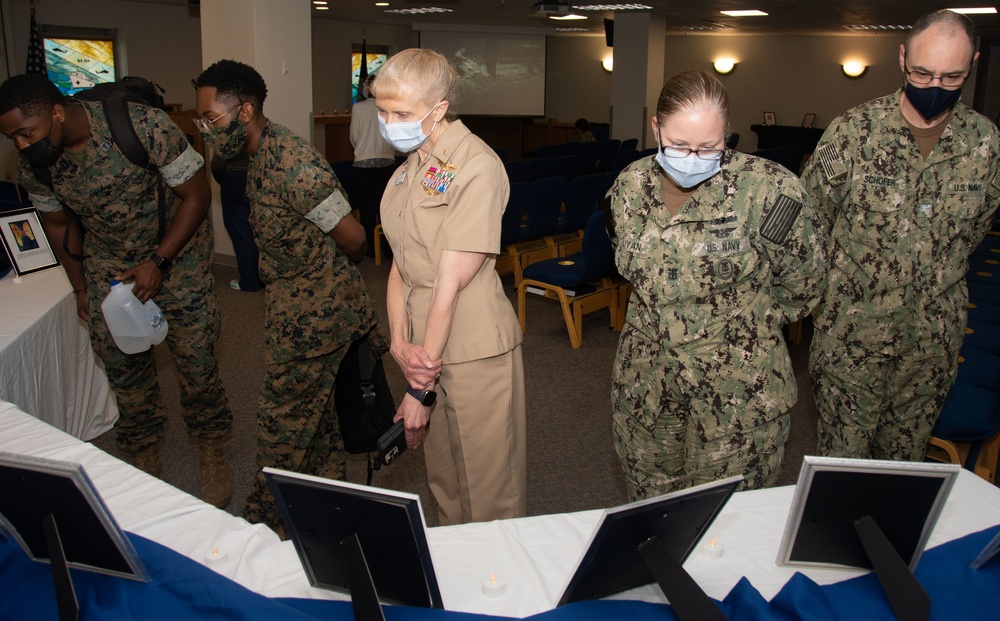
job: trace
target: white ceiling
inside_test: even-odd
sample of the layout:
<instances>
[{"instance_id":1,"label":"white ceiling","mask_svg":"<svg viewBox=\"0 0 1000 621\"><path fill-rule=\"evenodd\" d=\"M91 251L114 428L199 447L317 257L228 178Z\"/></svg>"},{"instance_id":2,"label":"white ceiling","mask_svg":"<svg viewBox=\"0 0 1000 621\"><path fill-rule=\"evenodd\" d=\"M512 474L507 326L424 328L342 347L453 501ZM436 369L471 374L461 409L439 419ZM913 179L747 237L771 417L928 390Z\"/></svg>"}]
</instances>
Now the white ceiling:
<instances>
[{"instance_id":1,"label":"white ceiling","mask_svg":"<svg viewBox=\"0 0 1000 621\"><path fill-rule=\"evenodd\" d=\"M996 0L954 0L950 1L918 0L645 0L642 4L653 7L650 12L665 16L668 30L679 32L718 25L728 27L708 32L740 34L757 33L812 33L845 34L852 32L847 26L872 24L910 25L921 15L932 10L957 6L987 6L996 4ZM359 22L404 25L419 23L490 25L496 26L546 28L554 29L562 25L587 28L593 34L603 34L603 19L616 16L612 11L575 11L589 19L558 22L536 14L536 0L389 0L391 9L401 8L434 7L452 9L451 13L438 13L426 15L402 15L386 13L384 7L375 7L375 0L328 0L330 9L325 11L313 9L313 17ZM1000 17L995 15L971 16L980 34L1000 34ZM758 9L769 14L765 17L734 18L722 15L721 10ZM600 4L600 0L573 0L573 5Z\"/></svg>"}]
</instances>

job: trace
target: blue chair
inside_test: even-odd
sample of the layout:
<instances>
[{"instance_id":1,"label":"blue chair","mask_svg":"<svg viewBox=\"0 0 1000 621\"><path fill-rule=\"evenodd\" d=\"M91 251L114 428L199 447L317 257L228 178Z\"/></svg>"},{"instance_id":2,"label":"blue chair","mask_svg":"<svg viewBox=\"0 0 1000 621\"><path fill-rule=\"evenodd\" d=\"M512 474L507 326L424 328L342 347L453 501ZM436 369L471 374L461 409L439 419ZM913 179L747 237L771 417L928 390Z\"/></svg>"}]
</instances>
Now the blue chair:
<instances>
[{"instance_id":1,"label":"blue chair","mask_svg":"<svg viewBox=\"0 0 1000 621\"><path fill-rule=\"evenodd\" d=\"M546 157L554 159L561 156L568 154L568 152L564 146L560 144L550 144L538 147L534 152L533 157L537 158Z\"/></svg>"},{"instance_id":2,"label":"blue chair","mask_svg":"<svg viewBox=\"0 0 1000 621\"><path fill-rule=\"evenodd\" d=\"M568 154L557 157L553 161L552 176L564 177L571 180L574 177L578 160L578 156L574 154Z\"/></svg>"},{"instance_id":3,"label":"blue chair","mask_svg":"<svg viewBox=\"0 0 1000 621\"><path fill-rule=\"evenodd\" d=\"M348 201L352 206L357 205L357 186L354 172L353 161L343 161L331 164L331 168L347 194Z\"/></svg>"},{"instance_id":4,"label":"blue chair","mask_svg":"<svg viewBox=\"0 0 1000 621\"><path fill-rule=\"evenodd\" d=\"M926 458L960 465L992 483L996 483L996 472L1000 448L1000 397L995 390L989 390L962 382L956 382L947 396L929 442Z\"/></svg>"},{"instance_id":5,"label":"blue chair","mask_svg":"<svg viewBox=\"0 0 1000 621\"><path fill-rule=\"evenodd\" d=\"M620 145L620 151L635 150L638 146L638 138L630 138L622 141Z\"/></svg>"},{"instance_id":6,"label":"blue chair","mask_svg":"<svg viewBox=\"0 0 1000 621\"><path fill-rule=\"evenodd\" d=\"M1000 287L998 284L975 279L971 280L967 280L969 300L978 303L987 303L1000 305Z\"/></svg>"},{"instance_id":7,"label":"blue chair","mask_svg":"<svg viewBox=\"0 0 1000 621\"><path fill-rule=\"evenodd\" d=\"M582 345L582 319L585 314L604 308L609 308L611 316L610 324L613 329L617 324L617 288L614 282L615 271L614 254L605 226L603 213L595 212L589 218L584 234L582 251L568 257L545 260L527 266L518 287L518 315L522 333L526 331L526 293L530 291L560 302L571 345L575 349Z\"/></svg>"},{"instance_id":8,"label":"blue chair","mask_svg":"<svg viewBox=\"0 0 1000 621\"><path fill-rule=\"evenodd\" d=\"M629 150L622 150L618 152L612 171L620 171L636 160L640 159L640 153L634 149Z\"/></svg>"},{"instance_id":9,"label":"blue chair","mask_svg":"<svg viewBox=\"0 0 1000 621\"><path fill-rule=\"evenodd\" d=\"M739 142L740 137L740 133L732 132L726 140L725 144L726 148L735 149Z\"/></svg>"},{"instance_id":10,"label":"blue chair","mask_svg":"<svg viewBox=\"0 0 1000 621\"><path fill-rule=\"evenodd\" d=\"M591 174L598 172L598 164L601 154L601 143L597 142L581 143L577 152L578 159L576 172L576 176Z\"/></svg>"},{"instance_id":11,"label":"blue chair","mask_svg":"<svg viewBox=\"0 0 1000 621\"><path fill-rule=\"evenodd\" d=\"M621 145L621 141L617 139L612 139L598 143L600 146L598 164L597 168L599 172L608 172L614 169L614 165Z\"/></svg>"},{"instance_id":12,"label":"blue chair","mask_svg":"<svg viewBox=\"0 0 1000 621\"><path fill-rule=\"evenodd\" d=\"M970 299L967 306L968 320L970 321L995 325L1000 326L1000 304L978 300L974 300Z\"/></svg>"},{"instance_id":13,"label":"blue chair","mask_svg":"<svg viewBox=\"0 0 1000 621\"><path fill-rule=\"evenodd\" d=\"M992 391L1000 391L1000 357L970 346L963 346L960 351L957 378L955 381Z\"/></svg>"},{"instance_id":14,"label":"blue chair","mask_svg":"<svg viewBox=\"0 0 1000 621\"><path fill-rule=\"evenodd\" d=\"M507 149L500 147L492 147L495 152L502 162L506 163L508 155Z\"/></svg>"},{"instance_id":15,"label":"blue chair","mask_svg":"<svg viewBox=\"0 0 1000 621\"><path fill-rule=\"evenodd\" d=\"M552 237L557 233L560 212L568 180L563 177L550 177L531 182L526 203L527 223L523 240L513 245L512 252L517 258L515 269L515 284L519 284L524 267L534 262L558 256L557 247Z\"/></svg>"},{"instance_id":16,"label":"blue chair","mask_svg":"<svg viewBox=\"0 0 1000 621\"><path fill-rule=\"evenodd\" d=\"M555 176L554 167L554 160L549 157L536 157L525 162L525 181L532 182L545 178Z\"/></svg>"},{"instance_id":17,"label":"blue chair","mask_svg":"<svg viewBox=\"0 0 1000 621\"><path fill-rule=\"evenodd\" d=\"M514 161L505 162L504 166L510 183L520 182L524 182L528 181L525 167L527 166L524 160L516 160Z\"/></svg>"},{"instance_id":18,"label":"blue chair","mask_svg":"<svg viewBox=\"0 0 1000 621\"><path fill-rule=\"evenodd\" d=\"M592 174L572 179L567 186L564 202L564 211L560 219L558 233L552 237L557 247L557 256L564 257L581 251L584 231L591 214L600 209L601 203L610 186L610 182L606 175Z\"/></svg>"},{"instance_id":19,"label":"blue chair","mask_svg":"<svg viewBox=\"0 0 1000 621\"><path fill-rule=\"evenodd\" d=\"M508 202L501 220L501 231L500 250L495 263L495 268L498 273L502 274L516 271L518 260L515 245L524 239L525 230L522 224L526 211L530 185L526 182L515 182L510 184L510 189Z\"/></svg>"}]
</instances>

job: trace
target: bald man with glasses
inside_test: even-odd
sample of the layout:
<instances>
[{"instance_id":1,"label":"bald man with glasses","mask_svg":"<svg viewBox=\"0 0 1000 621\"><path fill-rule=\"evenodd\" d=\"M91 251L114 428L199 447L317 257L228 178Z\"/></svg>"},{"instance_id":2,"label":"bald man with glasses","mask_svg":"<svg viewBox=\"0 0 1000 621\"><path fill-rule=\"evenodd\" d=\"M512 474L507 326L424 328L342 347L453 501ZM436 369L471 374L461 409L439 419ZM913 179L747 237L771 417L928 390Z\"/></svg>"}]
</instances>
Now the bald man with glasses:
<instances>
[{"instance_id":1,"label":"bald man with glasses","mask_svg":"<svg viewBox=\"0 0 1000 621\"><path fill-rule=\"evenodd\" d=\"M933 427L956 376L958 356L964 335L968 297L965 279L970 252L980 243L1000 202L1000 151L996 126L960 102L961 90L976 63L974 27L967 17L944 9L923 16L915 23L898 56L904 85L899 91L858 106L837 118L827 129L801 177L832 240L831 269L824 299L813 315L815 329L810 354L810 373L819 413L819 452L824 455L901 460L922 460Z\"/></svg>"}]
</instances>

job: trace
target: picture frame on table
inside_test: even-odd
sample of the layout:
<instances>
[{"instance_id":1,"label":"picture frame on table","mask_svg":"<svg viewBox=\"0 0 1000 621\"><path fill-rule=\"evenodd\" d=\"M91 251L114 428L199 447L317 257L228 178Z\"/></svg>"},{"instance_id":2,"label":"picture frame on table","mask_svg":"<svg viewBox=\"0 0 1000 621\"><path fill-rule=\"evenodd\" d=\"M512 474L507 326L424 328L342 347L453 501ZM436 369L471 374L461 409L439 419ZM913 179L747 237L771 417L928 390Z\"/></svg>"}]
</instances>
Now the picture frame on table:
<instances>
[{"instance_id":1,"label":"picture frame on table","mask_svg":"<svg viewBox=\"0 0 1000 621\"><path fill-rule=\"evenodd\" d=\"M812 128L815 120L816 114L814 113L806 113L802 121L801 127L806 128Z\"/></svg>"},{"instance_id":2,"label":"picture frame on table","mask_svg":"<svg viewBox=\"0 0 1000 621\"><path fill-rule=\"evenodd\" d=\"M774 112L765 111L763 114L764 116L764 125L776 125L776 116Z\"/></svg>"},{"instance_id":3,"label":"picture frame on table","mask_svg":"<svg viewBox=\"0 0 1000 621\"><path fill-rule=\"evenodd\" d=\"M0 237L5 251L15 272L19 276L46 269L59 265L59 261L44 232L38 212L35 208L29 207L0 213Z\"/></svg>"}]
</instances>

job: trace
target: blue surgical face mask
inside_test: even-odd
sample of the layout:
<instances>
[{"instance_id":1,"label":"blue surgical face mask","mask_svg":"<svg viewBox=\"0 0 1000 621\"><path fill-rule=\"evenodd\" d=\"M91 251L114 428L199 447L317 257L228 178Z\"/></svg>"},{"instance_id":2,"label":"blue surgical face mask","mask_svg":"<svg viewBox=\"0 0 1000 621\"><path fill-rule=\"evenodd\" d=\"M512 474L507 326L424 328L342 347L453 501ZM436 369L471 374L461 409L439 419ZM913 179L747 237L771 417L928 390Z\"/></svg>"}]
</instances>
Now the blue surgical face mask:
<instances>
[{"instance_id":1,"label":"blue surgical face mask","mask_svg":"<svg viewBox=\"0 0 1000 621\"><path fill-rule=\"evenodd\" d=\"M905 86L905 93L908 100L925 120L930 121L951 108L957 103L961 96L961 88L950 90L939 87L917 87L907 82Z\"/></svg>"},{"instance_id":2,"label":"blue surgical face mask","mask_svg":"<svg viewBox=\"0 0 1000 621\"><path fill-rule=\"evenodd\" d=\"M683 188L691 188L705 181L721 171L721 158L709 159L702 159L693 153L681 158L667 156L664 152L663 146L661 144L656 155L656 161L670 178L679 186Z\"/></svg>"},{"instance_id":3,"label":"blue surgical face mask","mask_svg":"<svg viewBox=\"0 0 1000 621\"><path fill-rule=\"evenodd\" d=\"M439 104L435 104L421 120L410 122L397 122L387 125L382 116L378 115L380 133L387 143L398 151L406 153L416 149L426 141L429 135L423 133L422 126L423 122ZM432 133L437 122L431 128Z\"/></svg>"}]
</instances>

